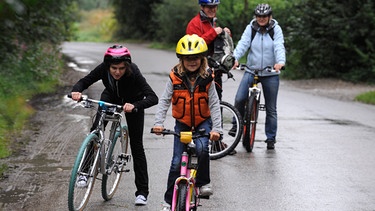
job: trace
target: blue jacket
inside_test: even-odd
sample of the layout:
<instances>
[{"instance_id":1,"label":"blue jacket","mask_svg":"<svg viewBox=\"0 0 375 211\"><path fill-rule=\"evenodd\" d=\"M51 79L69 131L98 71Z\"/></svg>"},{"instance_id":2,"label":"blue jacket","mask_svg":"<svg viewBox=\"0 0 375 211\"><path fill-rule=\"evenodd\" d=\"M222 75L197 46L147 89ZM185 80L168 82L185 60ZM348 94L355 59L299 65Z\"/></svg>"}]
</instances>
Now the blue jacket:
<instances>
[{"instance_id":1,"label":"blue jacket","mask_svg":"<svg viewBox=\"0 0 375 211\"><path fill-rule=\"evenodd\" d=\"M253 23L257 20L253 19L247 26L242 35L240 40L237 45L234 51L234 56L237 61L248 52L246 65L252 69L262 69L268 66L273 66L278 63L285 65L286 59L283 34L281 28L276 20L272 19L269 27L273 27L274 33L273 40L268 33L263 34L256 29L257 33L251 43L252 27L257 27ZM261 76L265 76L276 75L280 73L275 73L263 72ZM251 71L247 69L246 71Z\"/></svg>"}]
</instances>

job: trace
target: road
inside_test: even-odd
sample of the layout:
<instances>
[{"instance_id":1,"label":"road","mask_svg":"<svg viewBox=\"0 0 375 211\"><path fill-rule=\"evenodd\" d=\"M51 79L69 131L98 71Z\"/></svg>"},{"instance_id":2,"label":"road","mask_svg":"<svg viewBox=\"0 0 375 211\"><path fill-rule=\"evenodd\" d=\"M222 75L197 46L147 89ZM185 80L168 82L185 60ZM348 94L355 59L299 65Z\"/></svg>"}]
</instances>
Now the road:
<instances>
[{"instance_id":1,"label":"road","mask_svg":"<svg viewBox=\"0 0 375 211\"><path fill-rule=\"evenodd\" d=\"M233 156L229 156L211 162L211 176L214 194L209 200L202 200L201 210L271 210L341 210L345 211L368 210L375 210L375 152L375 107L351 101L344 101L310 93L297 88L286 81L281 80L278 104L279 125L276 148L273 152L266 149L264 130L264 114L261 113L255 146L253 153L247 153L240 144L236 149L238 153ZM64 97L64 93L69 92L71 85L101 61L108 44L86 43L65 43L62 47L63 52L70 57L79 68L74 71L67 72L63 79L64 87L53 95L41 96L31 104L39 110L24 135L29 142L28 147L16 158L9 160L11 168L7 179L1 182L1 207L5 210L67 210L67 193L70 171L80 143L89 128L91 111L87 111L77 107L73 108L75 104ZM123 210L152 211L159 210L163 199L172 150L172 137L163 138L147 133L153 124L153 117L156 110L155 106L146 110L144 143L147 157L150 182L150 192L148 206L134 207L134 176L132 171L124 177L119 190L111 201L105 202L101 199L98 182L86 210ZM133 59L157 94L161 95L170 70L178 61L173 52L145 48L145 45L128 44ZM242 72L233 71L236 81L230 80L224 82L224 100L233 103L234 97ZM102 87L98 82L85 93L92 97L98 97ZM173 120L171 116L166 122L165 127L173 128Z\"/></svg>"}]
</instances>

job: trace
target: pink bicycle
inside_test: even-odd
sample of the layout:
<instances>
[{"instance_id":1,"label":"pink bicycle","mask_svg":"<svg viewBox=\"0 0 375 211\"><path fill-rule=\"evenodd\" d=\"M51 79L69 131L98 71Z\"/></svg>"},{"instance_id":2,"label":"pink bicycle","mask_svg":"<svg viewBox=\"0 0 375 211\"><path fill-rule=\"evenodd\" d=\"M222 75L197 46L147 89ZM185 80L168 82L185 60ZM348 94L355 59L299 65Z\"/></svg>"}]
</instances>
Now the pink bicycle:
<instances>
[{"instance_id":1,"label":"pink bicycle","mask_svg":"<svg viewBox=\"0 0 375 211\"><path fill-rule=\"evenodd\" d=\"M208 199L210 197L203 197L199 196L199 188L195 184L196 173L198 166L198 159L196 153L196 148L195 141L202 137L209 137L210 135L203 130L195 133L188 131L177 133L174 131L164 129L160 134L167 135L174 135L179 137L181 142L185 144L186 150L182 154L180 172L180 177L177 178L175 182L172 201L171 210L174 211L196 211L199 204L199 199L204 198ZM150 133L155 133L152 129Z\"/></svg>"}]
</instances>

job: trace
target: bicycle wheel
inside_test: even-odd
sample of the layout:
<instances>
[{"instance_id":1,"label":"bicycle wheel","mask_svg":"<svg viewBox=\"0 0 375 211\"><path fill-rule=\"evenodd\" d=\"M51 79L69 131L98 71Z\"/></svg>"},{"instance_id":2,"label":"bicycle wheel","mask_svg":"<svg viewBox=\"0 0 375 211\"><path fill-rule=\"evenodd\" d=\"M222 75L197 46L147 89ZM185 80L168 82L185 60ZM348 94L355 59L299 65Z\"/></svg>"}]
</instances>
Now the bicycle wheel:
<instances>
[{"instance_id":1,"label":"bicycle wheel","mask_svg":"<svg viewBox=\"0 0 375 211\"><path fill-rule=\"evenodd\" d=\"M94 134L89 134L85 139L82 144L80 148L73 167L71 174L69 186L68 197L68 206L70 211L83 210L87 203L91 194L95 181L98 171L98 164L97 153L99 153L96 143L97 143L98 137ZM84 187L77 187L77 181L80 176L87 176L87 185Z\"/></svg>"},{"instance_id":2,"label":"bicycle wheel","mask_svg":"<svg viewBox=\"0 0 375 211\"><path fill-rule=\"evenodd\" d=\"M245 112L245 119L243 134L243 145L247 151L248 152L252 152L253 146L254 146L256 127L259 110L259 101L256 100L255 95L251 95L248 100Z\"/></svg>"},{"instance_id":3,"label":"bicycle wheel","mask_svg":"<svg viewBox=\"0 0 375 211\"><path fill-rule=\"evenodd\" d=\"M128 132L127 127L123 127L124 140L121 142L121 136L119 128L121 126L119 122L114 122L111 127L110 140L112 140L112 144L109 147L106 160L106 174L103 174L102 183L102 195L103 199L107 201L111 199L115 193L120 182L122 175L126 162L126 156L125 147L128 140Z\"/></svg>"},{"instance_id":4,"label":"bicycle wheel","mask_svg":"<svg viewBox=\"0 0 375 211\"><path fill-rule=\"evenodd\" d=\"M210 142L209 151L210 159L213 160L221 158L227 155L232 151L233 151L238 144L242 135L243 125L241 116L237 109L232 105L226 102L222 101L221 100L220 105L222 120L223 137L221 140Z\"/></svg>"},{"instance_id":5,"label":"bicycle wheel","mask_svg":"<svg viewBox=\"0 0 375 211\"><path fill-rule=\"evenodd\" d=\"M186 202L187 194L187 185L186 181L183 181L181 180L178 185L177 188L178 188L177 195L178 193L177 200L176 211L186 211L186 206L187 206Z\"/></svg>"}]
</instances>

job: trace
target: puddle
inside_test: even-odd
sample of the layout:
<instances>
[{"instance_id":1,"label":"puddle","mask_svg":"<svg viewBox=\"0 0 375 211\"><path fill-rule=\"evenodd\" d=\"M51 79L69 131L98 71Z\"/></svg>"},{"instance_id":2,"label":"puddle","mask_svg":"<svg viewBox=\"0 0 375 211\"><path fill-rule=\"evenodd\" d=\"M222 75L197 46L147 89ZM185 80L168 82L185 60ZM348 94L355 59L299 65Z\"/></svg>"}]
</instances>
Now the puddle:
<instances>
[{"instance_id":1,"label":"puddle","mask_svg":"<svg viewBox=\"0 0 375 211\"><path fill-rule=\"evenodd\" d=\"M18 189L19 188L12 189L14 188L10 187L5 191L1 190L0 195L0 203L4 204L11 203L16 203L22 201L26 198L32 195L33 195L33 193L26 190Z\"/></svg>"}]
</instances>

